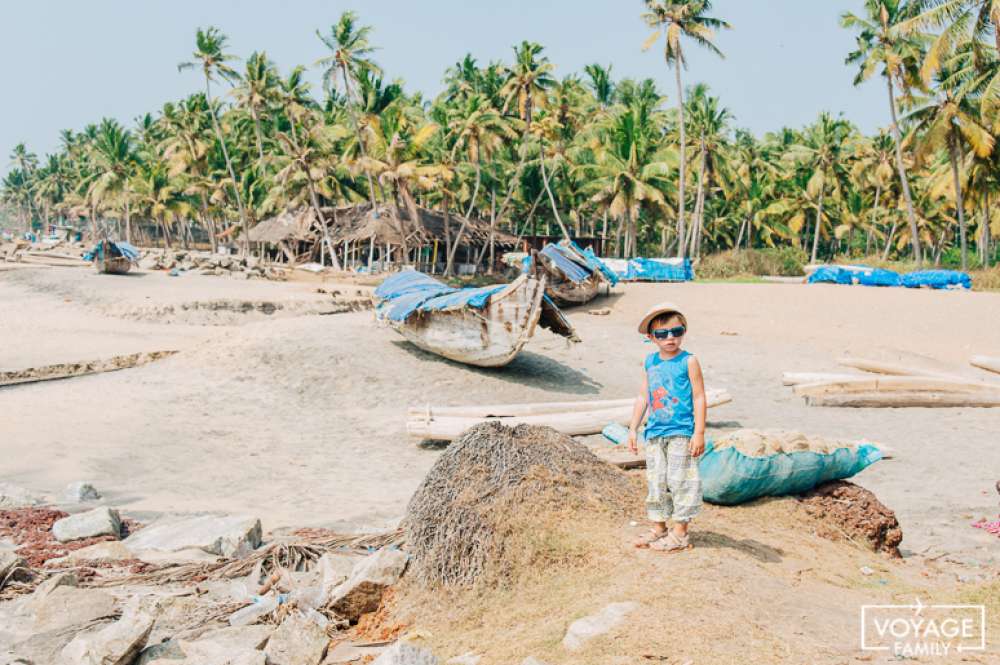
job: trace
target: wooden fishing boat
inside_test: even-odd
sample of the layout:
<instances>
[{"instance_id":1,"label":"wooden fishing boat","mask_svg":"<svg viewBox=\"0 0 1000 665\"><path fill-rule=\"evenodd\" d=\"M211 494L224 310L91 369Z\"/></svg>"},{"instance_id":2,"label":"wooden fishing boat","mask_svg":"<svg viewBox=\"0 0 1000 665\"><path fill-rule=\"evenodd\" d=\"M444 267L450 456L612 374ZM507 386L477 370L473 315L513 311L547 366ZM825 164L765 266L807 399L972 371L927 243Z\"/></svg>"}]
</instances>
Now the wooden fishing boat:
<instances>
[{"instance_id":1,"label":"wooden fishing boat","mask_svg":"<svg viewBox=\"0 0 1000 665\"><path fill-rule=\"evenodd\" d=\"M499 367L507 364L516 356L532 336L539 325L573 341L579 341L572 326L553 303L545 297L546 280L544 275L523 274L508 285L471 289L453 289L422 273L407 271L388 278L375 292L376 319L394 329L415 346L458 362L484 367Z\"/></svg>"},{"instance_id":2,"label":"wooden fishing boat","mask_svg":"<svg viewBox=\"0 0 1000 665\"><path fill-rule=\"evenodd\" d=\"M87 256L90 256L97 272L107 274L125 274L129 272L134 262L138 257L138 252L126 243L117 243L106 239L100 241Z\"/></svg>"},{"instance_id":3,"label":"wooden fishing boat","mask_svg":"<svg viewBox=\"0 0 1000 665\"><path fill-rule=\"evenodd\" d=\"M605 283L610 287L613 283L610 271L601 271L597 257L588 257L573 243L565 240L557 244L546 246L537 256L538 265L547 277L546 293L557 305L564 306L580 305L592 300L599 294L600 286Z\"/></svg>"}]
</instances>

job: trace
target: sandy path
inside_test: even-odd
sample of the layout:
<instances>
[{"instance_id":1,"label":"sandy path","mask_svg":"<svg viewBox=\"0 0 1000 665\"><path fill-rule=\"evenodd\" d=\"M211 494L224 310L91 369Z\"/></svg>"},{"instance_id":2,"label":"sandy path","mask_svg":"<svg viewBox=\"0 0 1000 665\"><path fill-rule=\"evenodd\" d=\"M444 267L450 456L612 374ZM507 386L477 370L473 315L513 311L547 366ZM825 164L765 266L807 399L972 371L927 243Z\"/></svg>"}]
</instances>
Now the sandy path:
<instances>
[{"instance_id":1,"label":"sandy path","mask_svg":"<svg viewBox=\"0 0 1000 665\"><path fill-rule=\"evenodd\" d=\"M0 439L0 479L50 491L83 477L97 484L115 504L139 516L157 512L219 510L260 514L268 528L288 525L381 526L401 516L408 498L438 454L405 440L405 410L408 405L623 397L634 392L642 357L650 350L632 328L642 310L666 298L684 307L692 326L687 348L701 356L710 384L729 389L736 401L711 412L714 427L782 427L833 437L867 437L895 447L897 459L876 464L857 478L899 514L909 551L959 550L979 562L995 557L996 539L968 526L973 517L997 514L997 497L992 487L1000 475L1000 448L995 442L1000 410L894 410L809 408L779 383L782 370L831 371L839 354L921 353L949 363L963 363L974 353L1000 353L1000 295L772 284L628 285L599 304L614 309L610 317L589 316L583 308L569 313L585 342L573 346L543 331L508 368L490 371L461 366L417 350L390 331L373 326L370 313L288 317L248 316L246 325L200 326L121 320L120 301L177 302L224 290L227 298L315 299L315 284L274 284L213 278L149 276L122 296L116 280L79 281L80 270L0 272L0 367L15 357L58 363L60 354L181 348L182 354L144 368L0 391L4 435Z\"/></svg>"}]
</instances>

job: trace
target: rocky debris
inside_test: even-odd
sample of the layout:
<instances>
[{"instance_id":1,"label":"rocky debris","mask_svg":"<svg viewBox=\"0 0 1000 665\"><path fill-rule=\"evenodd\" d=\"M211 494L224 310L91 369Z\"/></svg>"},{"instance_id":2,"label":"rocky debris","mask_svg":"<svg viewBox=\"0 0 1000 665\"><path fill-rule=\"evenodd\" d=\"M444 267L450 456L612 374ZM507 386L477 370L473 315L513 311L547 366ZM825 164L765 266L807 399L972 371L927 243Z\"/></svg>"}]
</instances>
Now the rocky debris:
<instances>
[{"instance_id":1,"label":"rocky debris","mask_svg":"<svg viewBox=\"0 0 1000 665\"><path fill-rule=\"evenodd\" d=\"M372 665L438 665L439 661L430 651L405 641L399 641L382 653L379 657L372 661Z\"/></svg>"},{"instance_id":2,"label":"rocky debris","mask_svg":"<svg viewBox=\"0 0 1000 665\"><path fill-rule=\"evenodd\" d=\"M902 531L894 512L881 503L872 492L848 481L834 481L820 485L799 498L807 513L818 521L817 535L833 540L841 540L845 535L852 541L862 543L874 551L897 557L901 556L898 547L903 537Z\"/></svg>"},{"instance_id":3,"label":"rocky debris","mask_svg":"<svg viewBox=\"0 0 1000 665\"><path fill-rule=\"evenodd\" d=\"M482 658L482 654L477 654L473 652L469 652L452 658L445 662L448 665L478 665L478 664Z\"/></svg>"},{"instance_id":4,"label":"rocky debris","mask_svg":"<svg viewBox=\"0 0 1000 665\"><path fill-rule=\"evenodd\" d=\"M574 621L568 628L562 642L564 648L570 651L580 651L589 640L607 633L619 626L631 612L635 611L640 606L636 602L619 602L609 604L596 613Z\"/></svg>"},{"instance_id":5,"label":"rocky debris","mask_svg":"<svg viewBox=\"0 0 1000 665\"><path fill-rule=\"evenodd\" d=\"M67 486L64 495L66 501L73 503L80 503L99 500L102 496L92 484L81 481L77 481Z\"/></svg>"},{"instance_id":6,"label":"rocky debris","mask_svg":"<svg viewBox=\"0 0 1000 665\"><path fill-rule=\"evenodd\" d=\"M347 579L332 590L330 597L329 606L338 614L353 622L363 614L375 611L378 607L384 591L398 581L406 568L408 555L399 549L385 548L363 559L356 565Z\"/></svg>"},{"instance_id":7,"label":"rocky debris","mask_svg":"<svg viewBox=\"0 0 1000 665\"><path fill-rule=\"evenodd\" d=\"M53 589L43 597L33 601L34 627L35 632L45 632L77 625L83 625L97 620L117 616L115 598L102 591L91 589L81 589L66 585L62 585Z\"/></svg>"},{"instance_id":8,"label":"rocky debris","mask_svg":"<svg viewBox=\"0 0 1000 665\"><path fill-rule=\"evenodd\" d=\"M520 665L547 665L547 664L532 656L529 656L522 660Z\"/></svg>"},{"instance_id":9,"label":"rocky debris","mask_svg":"<svg viewBox=\"0 0 1000 665\"><path fill-rule=\"evenodd\" d=\"M116 538L120 537L121 529L121 519L117 510L105 507L101 507L93 510L66 517L54 523L52 527L52 535L60 542L65 542L101 536L112 536Z\"/></svg>"},{"instance_id":10,"label":"rocky debris","mask_svg":"<svg viewBox=\"0 0 1000 665\"><path fill-rule=\"evenodd\" d=\"M25 560L13 552L5 551L0 551L0 592L11 582L27 582L33 577L33 573L27 567Z\"/></svg>"},{"instance_id":11,"label":"rocky debris","mask_svg":"<svg viewBox=\"0 0 1000 665\"><path fill-rule=\"evenodd\" d=\"M42 503L42 497L22 487L4 483L0 483L0 508L5 510L12 509L35 506Z\"/></svg>"},{"instance_id":12,"label":"rocky debris","mask_svg":"<svg viewBox=\"0 0 1000 665\"><path fill-rule=\"evenodd\" d=\"M275 630L273 626L267 625L234 626L228 626L208 631L202 634L197 638L196 643L211 643L223 648L227 648L234 651L242 649L260 650L264 649Z\"/></svg>"},{"instance_id":13,"label":"rocky debris","mask_svg":"<svg viewBox=\"0 0 1000 665\"><path fill-rule=\"evenodd\" d=\"M85 562L135 560L136 556L120 541L109 541L96 543L72 552L65 557L49 560L48 564L55 566L65 566L78 565Z\"/></svg>"},{"instance_id":14,"label":"rocky debris","mask_svg":"<svg viewBox=\"0 0 1000 665\"><path fill-rule=\"evenodd\" d=\"M223 628L206 632L194 640L173 639L147 648L140 655L136 665L264 665L266 661L263 649L274 630L272 626L250 626Z\"/></svg>"},{"instance_id":15,"label":"rocky debris","mask_svg":"<svg viewBox=\"0 0 1000 665\"><path fill-rule=\"evenodd\" d=\"M155 621L154 617L138 612L127 612L115 623L96 631L79 635L72 640L62 651L63 662L69 665L131 665L145 645Z\"/></svg>"},{"instance_id":16,"label":"rocky debris","mask_svg":"<svg viewBox=\"0 0 1000 665\"><path fill-rule=\"evenodd\" d=\"M328 598L334 588L348 579L359 561L359 557L354 555L327 552L316 562L316 569L319 579Z\"/></svg>"},{"instance_id":17,"label":"rocky debris","mask_svg":"<svg viewBox=\"0 0 1000 665\"><path fill-rule=\"evenodd\" d=\"M43 603L57 588L64 587L75 588L78 583L78 579L75 573L69 572L58 573L41 582L35 589L32 594L30 601L24 607L26 611L34 612L41 607Z\"/></svg>"},{"instance_id":18,"label":"rocky debris","mask_svg":"<svg viewBox=\"0 0 1000 665\"><path fill-rule=\"evenodd\" d=\"M314 622L297 611L288 614L268 641L265 651L268 665L319 665L325 656L329 642L326 632Z\"/></svg>"},{"instance_id":19,"label":"rocky debris","mask_svg":"<svg viewBox=\"0 0 1000 665\"><path fill-rule=\"evenodd\" d=\"M215 254L204 252L161 250L150 252L140 260L140 267L147 270L162 270L173 271L178 274L185 271L197 271L202 275L229 276L241 279L287 280L287 270L281 267L269 265L262 265L256 257L239 258L234 256Z\"/></svg>"},{"instance_id":20,"label":"rocky debris","mask_svg":"<svg viewBox=\"0 0 1000 665\"><path fill-rule=\"evenodd\" d=\"M262 535L260 519L243 516L200 516L191 518L166 518L150 524L123 542L133 553L145 550L158 550L172 552L193 548L220 556L240 558L260 546Z\"/></svg>"},{"instance_id":21,"label":"rocky debris","mask_svg":"<svg viewBox=\"0 0 1000 665\"><path fill-rule=\"evenodd\" d=\"M140 653L134 665L177 665L177 661L184 660L186 656L184 652L181 648L180 642L176 640L167 640L162 642L154 644L148 644Z\"/></svg>"},{"instance_id":22,"label":"rocky debris","mask_svg":"<svg viewBox=\"0 0 1000 665\"><path fill-rule=\"evenodd\" d=\"M46 508L25 507L11 510L0 510L0 538L8 538L18 545L17 553L24 557L29 567L37 569L42 567L46 561L56 558L66 556L69 552L87 547L95 543L116 540L119 536L101 536L61 543L54 538L52 531L53 525L60 520L67 517L67 512ZM126 519L122 521L121 535L125 535L141 527L136 523Z\"/></svg>"}]
</instances>

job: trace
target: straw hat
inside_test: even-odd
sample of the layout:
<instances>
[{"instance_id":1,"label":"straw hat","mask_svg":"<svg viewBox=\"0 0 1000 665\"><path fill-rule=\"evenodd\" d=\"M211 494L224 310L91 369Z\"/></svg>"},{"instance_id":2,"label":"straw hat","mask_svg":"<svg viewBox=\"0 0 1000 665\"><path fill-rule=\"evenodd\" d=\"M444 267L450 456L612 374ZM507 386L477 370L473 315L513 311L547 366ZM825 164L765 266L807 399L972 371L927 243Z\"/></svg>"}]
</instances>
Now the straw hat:
<instances>
[{"instance_id":1,"label":"straw hat","mask_svg":"<svg viewBox=\"0 0 1000 665\"><path fill-rule=\"evenodd\" d=\"M656 318L665 314L676 314L681 320L683 325L687 327L686 319L677 306L672 303L664 302L656 305L647 311L638 326L638 331L642 334L648 334L648 329L651 322Z\"/></svg>"}]
</instances>

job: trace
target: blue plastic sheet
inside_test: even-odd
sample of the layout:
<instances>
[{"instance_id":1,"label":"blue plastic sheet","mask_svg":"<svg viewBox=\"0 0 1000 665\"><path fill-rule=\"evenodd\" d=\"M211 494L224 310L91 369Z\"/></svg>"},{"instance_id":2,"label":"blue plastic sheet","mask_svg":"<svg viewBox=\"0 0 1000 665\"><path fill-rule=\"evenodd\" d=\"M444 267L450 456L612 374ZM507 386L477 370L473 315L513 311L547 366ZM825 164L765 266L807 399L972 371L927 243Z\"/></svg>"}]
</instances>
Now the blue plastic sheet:
<instances>
[{"instance_id":1,"label":"blue plastic sheet","mask_svg":"<svg viewBox=\"0 0 1000 665\"><path fill-rule=\"evenodd\" d=\"M571 252L556 244L549 244L539 253L545 257L571 281L575 283L581 283L592 275L594 271L587 266L579 264Z\"/></svg>"},{"instance_id":2,"label":"blue plastic sheet","mask_svg":"<svg viewBox=\"0 0 1000 665\"><path fill-rule=\"evenodd\" d=\"M808 283L832 283L844 285L885 286L891 287L900 286L901 279L898 273L890 270L860 265L852 266L825 265L817 268L808 278Z\"/></svg>"},{"instance_id":3,"label":"blue plastic sheet","mask_svg":"<svg viewBox=\"0 0 1000 665\"><path fill-rule=\"evenodd\" d=\"M112 256L122 256L134 262L138 260L140 256L139 250L129 243L123 241L117 242L110 241ZM103 259L104 243L98 243L90 251L83 255L84 260L91 261L96 257Z\"/></svg>"},{"instance_id":4,"label":"blue plastic sheet","mask_svg":"<svg viewBox=\"0 0 1000 665\"><path fill-rule=\"evenodd\" d=\"M908 273L902 277L902 285L911 288L928 287L936 289L972 289L972 278L966 273L960 271L946 270L922 270Z\"/></svg>"},{"instance_id":5,"label":"blue plastic sheet","mask_svg":"<svg viewBox=\"0 0 1000 665\"><path fill-rule=\"evenodd\" d=\"M581 249L574 243L573 245L585 259L589 267L593 270L600 271L608 280L612 286L616 285L619 279L616 273L612 270L590 249Z\"/></svg>"},{"instance_id":6,"label":"blue plastic sheet","mask_svg":"<svg viewBox=\"0 0 1000 665\"><path fill-rule=\"evenodd\" d=\"M639 258L629 259L625 280L632 281L679 282L694 280L694 275L690 259L684 259L680 261L671 261L659 259Z\"/></svg>"},{"instance_id":7,"label":"blue plastic sheet","mask_svg":"<svg viewBox=\"0 0 1000 665\"><path fill-rule=\"evenodd\" d=\"M412 270L397 273L389 277L375 290L374 295L379 301L377 312L379 317L401 322L417 311L435 311L465 307L482 309L488 304L490 296L504 289L506 285L499 285L475 288L460 289L449 286L425 274Z\"/></svg>"},{"instance_id":8,"label":"blue plastic sheet","mask_svg":"<svg viewBox=\"0 0 1000 665\"><path fill-rule=\"evenodd\" d=\"M710 441L698 464L704 499L715 504L734 505L743 503L765 496L778 496L803 493L825 482L852 477L883 457L881 451L875 446L863 444L854 449L845 447L828 454L800 451L757 457L746 456L732 446L717 451Z\"/></svg>"}]
</instances>

